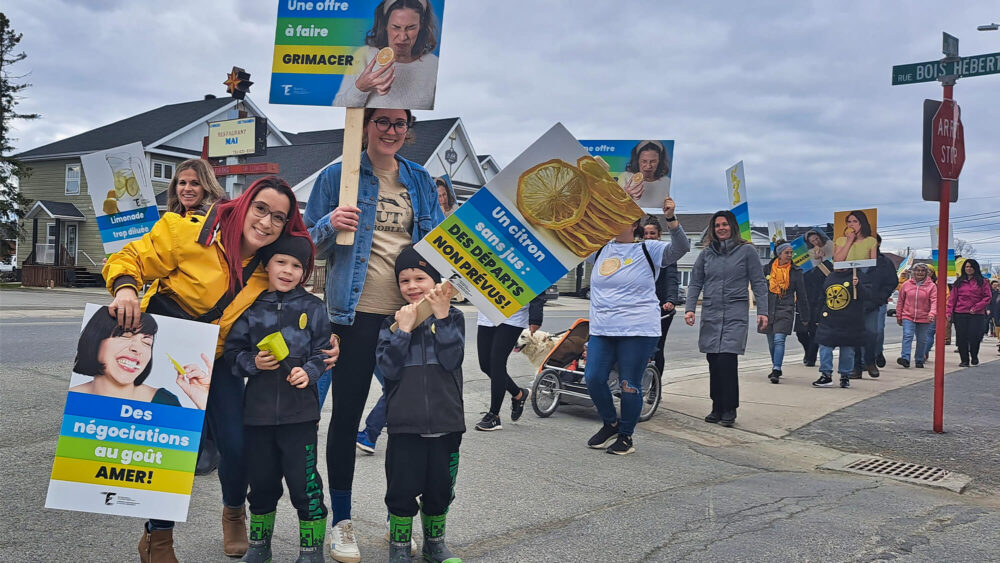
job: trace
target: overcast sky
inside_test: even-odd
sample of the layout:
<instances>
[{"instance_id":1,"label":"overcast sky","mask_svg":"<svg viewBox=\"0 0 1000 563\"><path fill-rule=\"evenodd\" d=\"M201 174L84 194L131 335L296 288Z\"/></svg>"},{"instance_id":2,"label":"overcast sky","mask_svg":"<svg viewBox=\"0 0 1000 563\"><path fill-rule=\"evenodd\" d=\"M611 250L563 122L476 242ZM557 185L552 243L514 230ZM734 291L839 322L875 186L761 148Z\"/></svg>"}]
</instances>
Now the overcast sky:
<instances>
[{"instance_id":1,"label":"overcast sky","mask_svg":"<svg viewBox=\"0 0 1000 563\"><path fill-rule=\"evenodd\" d=\"M676 139L672 192L681 212L709 212L725 207L725 168L744 160L752 222L784 219L787 225L832 222L833 210L876 207L885 250L915 248L924 256L930 247L928 225L938 217L938 205L920 199L922 100L942 97L939 83L890 86L892 65L940 59L942 30L959 37L962 56L1000 52L1000 31L977 32L977 25L1000 21L1000 4L994 0L943 3L928 1L723 1L448 0L444 15L436 110L416 113L422 119L462 117L478 153L492 153L502 167L558 120L580 139ZM343 109L267 104L278 2L261 0L82 1L6 0L3 6L29 57L10 70L33 83L18 110L43 114L41 120L13 124L17 150L27 150L166 104L196 100L209 93L225 96L224 76L234 64L252 73L251 97L281 129L294 132L343 127ZM954 96L962 108L967 158L961 177L960 201L952 206L956 237L972 241L982 262L1000 263L1000 74L959 80Z\"/></svg>"}]
</instances>

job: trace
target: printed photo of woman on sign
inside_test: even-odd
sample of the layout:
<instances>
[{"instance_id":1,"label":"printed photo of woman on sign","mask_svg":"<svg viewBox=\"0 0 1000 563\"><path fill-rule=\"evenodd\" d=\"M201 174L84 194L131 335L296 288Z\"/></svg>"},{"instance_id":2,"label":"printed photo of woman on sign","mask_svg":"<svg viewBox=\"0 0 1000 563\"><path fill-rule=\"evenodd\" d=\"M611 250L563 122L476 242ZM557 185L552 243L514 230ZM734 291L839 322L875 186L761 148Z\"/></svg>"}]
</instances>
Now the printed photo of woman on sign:
<instances>
[{"instance_id":1,"label":"printed photo of woman on sign","mask_svg":"<svg viewBox=\"0 0 1000 563\"><path fill-rule=\"evenodd\" d=\"M205 353L201 353L200 363L181 364L164 349L168 349L179 357L184 357L176 345L155 346L160 327L153 315L142 313L139 327L132 331L120 328L115 318L110 315L107 306L102 306L91 315L80 336L69 391L161 404L205 409L211 380L212 359ZM177 393L183 393L183 404ZM154 371L154 365L163 367Z\"/></svg>"},{"instance_id":2,"label":"printed photo of woman on sign","mask_svg":"<svg viewBox=\"0 0 1000 563\"><path fill-rule=\"evenodd\" d=\"M659 212L665 198L670 197L671 167L671 156L661 141L653 140L642 140L637 143L631 152L630 159L625 169L626 173L620 176L619 183L640 207L645 211Z\"/></svg>"},{"instance_id":3,"label":"printed photo of woman on sign","mask_svg":"<svg viewBox=\"0 0 1000 563\"><path fill-rule=\"evenodd\" d=\"M361 60L355 67L364 69L357 75L345 77L333 102L333 106L356 107L433 109L437 77L440 36L440 24L431 0L384 0L375 7L372 26L365 38L366 46L355 55Z\"/></svg>"},{"instance_id":4,"label":"printed photo of woman on sign","mask_svg":"<svg viewBox=\"0 0 1000 563\"><path fill-rule=\"evenodd\" d=\"M836 212L834 220L834 231L836 238L834 244L833 260L835 268L867 267L874 266L877 255L876 223L877 217L877 209L870 209Z\"/></svg>"},{"instance_id":5,"label":"printed photo of woman on sign","mask_svg":"<svg viewBox=\"0 0 1000 563\"><path fill-rule=\"evenodd\" d=\"M833 244L825 234L822 227L816 227L807 231L804 236L804 240L809 251L810 260L814 265L818 265L832 258L833 254Z\"/></svg>"}]
</instances>

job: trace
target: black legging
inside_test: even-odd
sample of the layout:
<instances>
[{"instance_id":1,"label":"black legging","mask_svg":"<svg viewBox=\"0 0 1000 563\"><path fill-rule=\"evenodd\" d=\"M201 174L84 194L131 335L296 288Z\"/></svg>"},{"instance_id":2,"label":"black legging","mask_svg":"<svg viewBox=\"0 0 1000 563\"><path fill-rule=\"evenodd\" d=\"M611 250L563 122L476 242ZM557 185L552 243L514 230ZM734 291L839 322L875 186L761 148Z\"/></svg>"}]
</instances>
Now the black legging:
<instances>
[{"instance_id":1,"label":"black legging","mask_svg":"<svg viewBox=\"0 0 1000 563\"><path fill-rule=\"evenodd\" d=\"M333 332L339 335L341 355L332 370L332 380L330 392L332 399L332 416L327 437L326 456L330 490L351 490L355 469L356 437L371 383L376 359L375 355L380 328L387 315L356 312L354 324L350 326L333 324Z\"/></svg>"},{"instance_id":2,"label":"black legging","mask_svg":"<svg viewBox=\"0 0 1000 563\"><path fill-rule=\"evenodd\" d=\"M710 375L710 394L713 404L712 410L720 414L730 410L736 410L739 406L738 365L738 355L734 353L707 353Z\"/></svg>"},{"instance_id":3,"label":"black legging","mask_svg":"<svg viewBox=\"0 0 1000 563\"><path fill-rule=\"evenodd\" d=\"M962 363L969 363L970 359L975 359L978 363L978 355L983 334L983 324L985 320L985 315L980 314L962 313L955 313L952 318L953 323L956 331L956 342Z\"/></svg>"},{"instance_id":4,"label":"black legging","mask_svg":"<svg viewBox=\"0 0 1000 563\"><path fill-rule=\"evenodd\" d=\"M654 362L658 372L662 375L665 365L664 350L665 352L665 340L673 319L675 315L668 315L660 319L661 325L661 334L657 342L657 346L654 355Z\"/></svg>"},{"instance_id":5,"label":"black legging","mask_svg":"<svg viewBox=\"0 0 1000 563\"><path fill-rule=\"evenodd\" d=\"M491 383L491 399L489 412L497 416L503 402L505 391L510 393L513 398L519 393L520 389L507 373L507 362L520 334L525 329L507 324L503 324L494 327L482 326L477 326L477 346L480 369L489 376Z\"/></svg>"}]
</instances>

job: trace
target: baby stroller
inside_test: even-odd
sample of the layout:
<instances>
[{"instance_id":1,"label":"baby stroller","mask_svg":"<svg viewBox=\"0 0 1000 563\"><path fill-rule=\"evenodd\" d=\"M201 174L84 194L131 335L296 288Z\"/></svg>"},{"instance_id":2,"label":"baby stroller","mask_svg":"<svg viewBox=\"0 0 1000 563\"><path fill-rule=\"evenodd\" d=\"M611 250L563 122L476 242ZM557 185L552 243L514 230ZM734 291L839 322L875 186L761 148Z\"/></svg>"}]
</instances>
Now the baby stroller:
<instances>
[{"instance_id":1,"label":"baby stroller","mask_svg":"<svg viewBox=\"0 0 1000 563\"><path fill-rule=\"evenodd\" d=\"M589 337L589 319L578 319L562 336L543 362L535 378L531 393L532 408L539 417L547 417L554 413L560 404L568 404L593 406L584 379L585 345ZM639 421L649 420L660 406L661 376L651 358L643 372L641 391L643 399ZM608 384L616 398L620 396L617 368L611 370Z\"/></svg>"}]
</instances>

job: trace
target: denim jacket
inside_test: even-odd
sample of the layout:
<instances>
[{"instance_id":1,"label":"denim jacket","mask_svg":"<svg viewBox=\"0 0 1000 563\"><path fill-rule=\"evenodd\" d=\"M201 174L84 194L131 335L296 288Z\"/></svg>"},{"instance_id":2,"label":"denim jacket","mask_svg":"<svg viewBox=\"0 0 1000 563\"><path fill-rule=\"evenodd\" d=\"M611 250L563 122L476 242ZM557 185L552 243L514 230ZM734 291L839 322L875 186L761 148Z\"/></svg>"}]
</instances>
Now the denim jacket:
<instances>
[{"instance_id":1,"label":"denim jacket","mask_svg":"<svg viewBox=\"0 0 1000 563\"><path fill-rule=\"evenodd\" d=\"M325 296L330 322L343 325L353 325L356 308L366 276L378 203L379 181L374 175L371 162L366 152L362 152L357 207L361 210L358 229L355 233L355 242L352 246L337 245L335 241L337 232L330 223L329 213L339 205L341 163L332 164L318 176L305 209L304 219L316 247L317 259L326 259L326 279ZM399 171L399 182L407 188L414 207L412 242L418 242L445 218L437 200L437 190L431 177L423 167L396 155Z\"/></svg>"}]
</instances>

